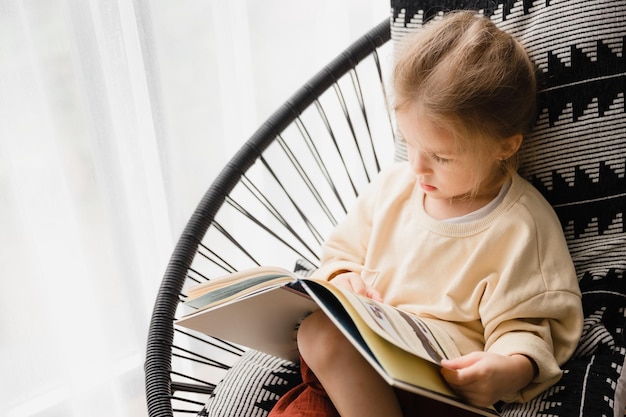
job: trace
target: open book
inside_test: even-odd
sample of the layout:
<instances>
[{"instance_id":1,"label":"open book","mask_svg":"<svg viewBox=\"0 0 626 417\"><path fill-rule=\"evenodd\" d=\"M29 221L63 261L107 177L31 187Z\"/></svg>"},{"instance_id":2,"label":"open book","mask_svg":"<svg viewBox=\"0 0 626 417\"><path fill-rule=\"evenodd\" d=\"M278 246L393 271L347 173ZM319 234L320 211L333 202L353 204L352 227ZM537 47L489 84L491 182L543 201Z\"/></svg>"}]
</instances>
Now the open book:
<instances>
[{"instance_id":1,"label":"open book","mask_svg":"<svg viewBox=\"0 0 626 417\"><path fill-rule=\"evenodd\" d=\"M451 338L431 321L427 321L390 306L339 288L325 281L300 277L285 269L274 267L259 267L238 272L197 285L188 290L185 304L193 309L177 321L178 325L293 361L298 359L295 337L297 328L301 320L315 310L321 309L364 357L390 385L487 416L499 415L493 408L479 408L466 404L446 383L440 373L441 359L458 357L460 354Z\"/></svg>"}]
</instances>

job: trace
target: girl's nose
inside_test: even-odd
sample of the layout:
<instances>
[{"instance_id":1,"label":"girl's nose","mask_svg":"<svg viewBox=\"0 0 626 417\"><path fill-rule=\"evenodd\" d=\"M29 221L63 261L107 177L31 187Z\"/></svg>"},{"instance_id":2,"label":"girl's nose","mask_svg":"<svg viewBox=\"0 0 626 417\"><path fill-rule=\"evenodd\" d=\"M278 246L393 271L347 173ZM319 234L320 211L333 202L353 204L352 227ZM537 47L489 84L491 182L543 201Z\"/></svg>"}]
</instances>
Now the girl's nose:
<instances>
[{"instance_id":1,"label":"girl's nose","mask_svg":"<svg viewBox=\"0 0 626 417\"><path fill-rule=\"evenodd\" d=\"M427 157L420 152L414 151L409 153L409 162L412 169L415 174L422 175L428 174L431 170L429 161Z\"/></svg>"}]
</instances>

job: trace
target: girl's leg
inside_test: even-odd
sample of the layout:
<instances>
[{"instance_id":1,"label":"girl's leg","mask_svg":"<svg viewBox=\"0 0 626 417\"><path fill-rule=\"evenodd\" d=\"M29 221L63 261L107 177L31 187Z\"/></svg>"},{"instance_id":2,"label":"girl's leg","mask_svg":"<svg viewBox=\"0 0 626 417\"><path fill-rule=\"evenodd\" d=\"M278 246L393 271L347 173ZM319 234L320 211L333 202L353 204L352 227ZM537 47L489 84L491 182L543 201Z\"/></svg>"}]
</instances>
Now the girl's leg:
<instances>
[{"instance_id":1,"label":"girl's leg","mask_svg":"<svg viewBox=\"0 0 626 417\"><path fill-rule=\"evenodd\" d=\"M301 356L318 378L339 413L343 417L365 417L369 416L376 417L384 416L391 417L401 417L402 413L398 399L393 388L386 383L326 316L323 312L319 311L309 316L301 323L298 333L298 345Z\"/></svg>"}]
</instances>

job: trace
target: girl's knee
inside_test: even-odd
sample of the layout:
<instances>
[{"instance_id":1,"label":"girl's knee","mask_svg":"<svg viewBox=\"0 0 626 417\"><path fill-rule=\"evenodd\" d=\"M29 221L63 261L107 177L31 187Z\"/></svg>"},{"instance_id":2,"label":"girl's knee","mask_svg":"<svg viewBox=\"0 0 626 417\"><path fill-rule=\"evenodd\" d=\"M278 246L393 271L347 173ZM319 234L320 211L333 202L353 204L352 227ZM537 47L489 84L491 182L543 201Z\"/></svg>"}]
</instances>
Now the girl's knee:
<instances>
[{"instance_id":1,"label":"girl's knee","mask_svg":"<svg viewBox=\"0 0 626 417\"><path fill-rule=\"evenodd\" d=\"M303 320L298 330L297 339L300 354L309 365L314 367L322 361L326 361L335 357L338 350L341 350L344 344L349 343L343 335L323 312L318 310L307 317Z\"/></svg>"}]
</instances>

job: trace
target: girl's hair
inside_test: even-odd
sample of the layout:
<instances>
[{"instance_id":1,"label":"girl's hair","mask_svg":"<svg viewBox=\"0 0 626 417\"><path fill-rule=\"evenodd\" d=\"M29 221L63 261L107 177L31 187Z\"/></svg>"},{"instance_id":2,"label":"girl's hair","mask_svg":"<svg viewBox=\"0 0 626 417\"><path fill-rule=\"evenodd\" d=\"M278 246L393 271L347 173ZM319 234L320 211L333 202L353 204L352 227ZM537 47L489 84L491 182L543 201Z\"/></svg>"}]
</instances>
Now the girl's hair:
<instances>
[{"instance_id":1,"label":"girl's hair","mask_svg":"<svg viewBox=\"0 0 626 417\"><path fill-rule=\"evenodd\" d=\"M527 134L532 128L536 119L536 88L535 67L522 46L510 35L496 27L488 18L479 16L475 12L463 11L450 13L440 20L430 22L414 35L409 37L400 50L393 74L395 108L418 112L440 126L446 128L460 139L470 137L479 139L470 145L476 150L493 148L494 140L508 138L517 134ZM501 164L506 174L510 174L517 169L517 157L513 156Z\"/></svg>"}]
</instances>

